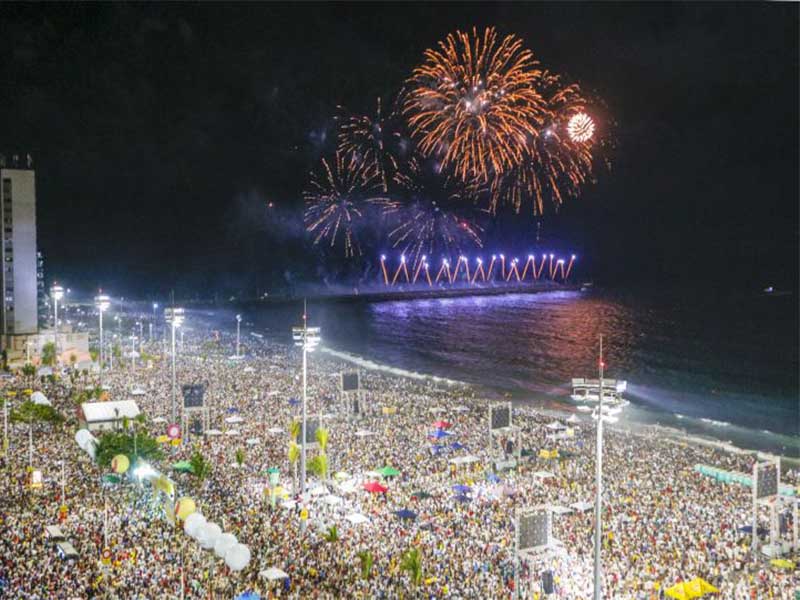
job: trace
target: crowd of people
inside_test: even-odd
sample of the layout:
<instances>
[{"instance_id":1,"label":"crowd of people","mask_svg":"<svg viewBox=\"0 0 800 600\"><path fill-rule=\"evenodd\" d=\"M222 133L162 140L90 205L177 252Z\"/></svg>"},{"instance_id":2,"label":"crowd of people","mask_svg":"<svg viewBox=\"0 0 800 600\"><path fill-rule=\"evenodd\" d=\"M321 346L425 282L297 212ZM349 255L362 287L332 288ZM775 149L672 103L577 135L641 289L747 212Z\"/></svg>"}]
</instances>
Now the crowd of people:
<instances>
[{"instance_id":1,"label":"crowd of people","mask_svg":"<svg viewBox=\"0 0 800 600\"><path fill-rule=\"evenodd\" d=\"M44 473L40 490L29 487L29 427L21 423L9 424L9 445L0 463L0 598L39 600L85 598L233 598L248 590L269 598L514 598L545 598L544 579L552 575L554 598L580 600L592 597L594 465L595 426L590 417L577 412L560 435L554 435L553 418L527 406L514 409L516 468L500 469L510 456L502 438L489 433L488 402L471 387L403 378L376 370L362 370L358 415L340 390L340 373L355 368L319 350L309 360L308 412L328 431L328 473L308 476L308 493L300 495L297 461L290 461L291 423L300 416L302 394L299 350L286 343L244 334L243 360L232 359L234 336L198 322L185 336L177 354L177 382L204 384L209 426L221 434L185 434L181 444L163 444L164 457L151 466L173 479L179 495L192 497L201 513L251 549L249 566L235 573L168 519L159 494L127 473L119 484L104 483L102 469L75 443L77 391L99 384L97 372L34 378L15 373L2 381L4 391L21 391L9 401L12 409L27 389L41 390L67 419L64 424L37 423L32 426L32 467ZM668 439L647 430L633 431L607 428L604 447L603 595L614 599L659 599L674 584L700 577L717 587L724 599L793 599L800 582L798 572L752 556L749 534L740 530L750 522L751 491L742 485L718 483L695 472L694 464L706 464L734 471L749 471L753 457ZM110 400L135 399L146 419L142 429L155 437L164 434L171 414L171 364L167 345L155 340L142 344L151 361L124 360L102 374ZM545 505L559 508L552 516L554 544L515 563L515 515L521 510ZM46 525L59 525L80 556L63 561L43 533ZM212 466L205 478L170 469L199 451ZM403 567L403 557L413 548L419 551L420 578ZM274 507L267 469L279 469L281 491ZM362 484L377 481L388 491L371 493ZM268 568L280 569L287 577L266 579ZM788 470L782 480L796 486L798 473ZM387 465L400 473L389 477L376 472ZM361 567L367 553L374 563L367 574ZM308 448L309 460L321 450Z\"/></svg>"}]
</instances>

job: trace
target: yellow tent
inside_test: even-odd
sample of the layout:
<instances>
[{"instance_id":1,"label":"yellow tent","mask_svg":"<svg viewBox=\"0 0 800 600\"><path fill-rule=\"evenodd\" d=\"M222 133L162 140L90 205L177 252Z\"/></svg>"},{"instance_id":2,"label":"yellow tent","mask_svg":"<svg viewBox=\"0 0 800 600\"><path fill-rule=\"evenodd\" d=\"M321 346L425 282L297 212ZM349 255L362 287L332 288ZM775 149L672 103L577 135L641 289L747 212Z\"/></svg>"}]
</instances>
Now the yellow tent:
<instances>
[{"instance_id":1,"label":"yellow tent","mask_svg":"<svg viewBox=\"0 0 800 600\"><path fill-rule=\"evenodd\" d=\"M792 569L796 566L792 561L785 559L774 559L770 561L770 564L776 567L783 569Z\"/></svg>"},{"instance_id":2,"label":"yellow tent","mask_svg":"<svg viewBox=\"0 0 800 600\"><path fill-rule=\"evenodd\" d=\"M708 593L717 593L720 591L709 583L700 578L696 578L690 581L679 583L665 590L666 595L677 600L689 600L701 597Z\"/></svg>"}]
</instances>

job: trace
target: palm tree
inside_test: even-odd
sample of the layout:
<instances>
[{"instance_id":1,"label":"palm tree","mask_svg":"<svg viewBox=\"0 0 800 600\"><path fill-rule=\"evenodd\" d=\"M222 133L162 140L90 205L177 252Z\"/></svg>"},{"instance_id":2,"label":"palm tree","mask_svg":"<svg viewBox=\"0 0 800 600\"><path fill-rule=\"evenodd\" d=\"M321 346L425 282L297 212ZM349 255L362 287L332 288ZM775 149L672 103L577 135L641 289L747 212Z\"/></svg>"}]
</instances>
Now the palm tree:
<instances>
[{"instance_id":1,"label":"palm tree","mask_svg":"<svg viewBox=\"0 0 800 600\"><path fill-rule=\"evenodd\" d=\"M422 558L420 550L416 547L408 550L402 557L400 566L401 570L407 571L412 582L416 587L422 580L423 573L422 566Z\"/></svg>"},{"instance_id":2,"label":"palm tree","mask_svg":"<svg viewBox=\"0 0 800 600\"><path fill-rule=\"evenodd\" d=\"M297 471L297 464L301 453L300 446L294 442L290 442L290 445L288 451L288 461L292 464L293 468L293 489L296 489Z\"/></svg>"},{"instance_id":3,"label":"palm tree","mask_svg":"<svg viewBox=\"0 0 800 600\"><path fill-rule=\"evenodd\" d=\"M333 543L339 540L339 536L337 527L333 524L328 530L324 537L328 542Z\"/></svg>"},{"instance_id":4,"label":"palm tree","mask_svg":"<svg viewBox=\"0 0 800 600\"><path fill-rule=\"evenodd\" d=\"M191 457L190 462L194 476L201 482L211 473L212 466L198 450Z\"/></svg>"},{"instance_id":5,"label":"palm tree","mask_svg":"<svg viewBox=\"0 0 800 600\"><path fill-rule=\"evenodd\" d=\"M366 551L359 551L357 555L360 561L361 567L361 574L362 578L366 580L370 578L374 560L373 556L371 552L364 550Z\"/></svg>"},{"instance_id":6,"label":"palm tree","mask_svg":"<svg viewBox=\"0 0 800 600\"><path fill-rule=\"evenodd\" d=\"M311 459L308 463L308 467L311 472L321 479L325 479L327 474L327 458L325 454L319 454Z\"/></svg>"},{"instance_id":7,"label":"palm tree","mask_svg":"<svg viewBox=\"0 0 800 600\"><path fill-rule=\"evenodd\" d=\"M320 428L316 430L315 436L318 443L322 452L326 453L327 446L329 435L329 431L325 428Z\"/></svg>"},{"instance_id":8,"label":"palm tree","mask_svg":"<svg viewBox=\"0 0 800 600\"><path fill-rule=\"evenodd\" d=\"M236 450L235 454L235 458L237 465L238 465L240 469L244 463L245 459L245 451L240 448Z\"/></svg>"},{"instance_id":9,"label":"palm tree","mask_svg":"<svg viewBox=\"0 0 800 600\"><path fill-rule=\"evenodd\" d=\"M293 420L290 424L289 430L292 441L296 442L301 432L301 428L302 426L299 420Z\"/></svg>"},{"instance_id":10,"label":"palm tree","mask_svg":"<svg viewBox=\"0 0 800 600\"><path fill-rule=\"evenodd\" d=\"M55 364L56 350L54 342L47 342L42 346L41 361L43 365L51 366Z\"/></svg>"}]
</instances>

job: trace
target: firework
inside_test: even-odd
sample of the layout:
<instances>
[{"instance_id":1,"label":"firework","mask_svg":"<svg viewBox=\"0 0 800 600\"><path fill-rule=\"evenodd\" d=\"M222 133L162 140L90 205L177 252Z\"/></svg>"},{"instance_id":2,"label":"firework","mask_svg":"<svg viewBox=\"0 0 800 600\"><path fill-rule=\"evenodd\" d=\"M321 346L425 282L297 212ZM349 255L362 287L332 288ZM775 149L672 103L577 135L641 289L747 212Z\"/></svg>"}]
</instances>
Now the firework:
<instances>
[{"instance_id":1,"label":"firework","mask_svg":"<svg viewBox=\"0 0 800 600\"><path fill-rule=\"evenodd\" d=\"M569 135L569 124L575 116L581 114L586 103L578 85L574 84L565 85L557 75L544 71L538 81L541 91L547 102L548 112L547 121L530 141L520 162L504 174L493 179L490 188L490 208L494 212L500 204L508 204L518 212L528 203L533 214L543 214L546 203L558 208L567 197L576 197L585 183L592 179L594 158L589 140L577 141Z\"/></svg>"},{"instance_id":2,"label":"firework","mask_svg":"<svg viewBox=\"0 0 800 600\"><path fill-rule=\"evenodd\" d=\"M442 255L451 255L482 246L483 229L476 222L476 209L470 200L477 197L479 190L459 185L419 158L413 156L405 168L396 174L394 179L407 202L406 206L397 212L398 223L389 231L389 239L394 248L398 248L417 265L426 258Z\"/></svg>"},{"instance_id":3,"label":"firework","mask_svg":"<svg viewBox=\"0 0 800 600\"><path fill-rule=\"evenodd\" d=\"M365 162L379 177L384 192L388 192L388 184L398 167L396 155L398 148L402 143L401 137L392 123L392 115L384 116L380 97L378 98L376 113L371 116L366 115L352 116L346 119L341 127L339 134L339 150L347 154L352 154Z\"/></svg>"},{"instance_id":4,"label":"firework","mask_svg":"<svg viewBox=\"0 0 800 600\"><path fill-rule=\"evenodd\" d=\"M512 35L500 39L493 28L487 28L481 37L474 28L471 35L458 31L439 43L439 48L426 50L424 63L415 69L407 84L402 110L421 152L427 156L434 156L463 181L478 180L486 184L494 175L502 174L511 169L523 159L529 139L536 136L548 117L548 109L545 98L539 92L539 80L542 74L531 52L523 48L521 40Z\"/></svg>"},{"instance_id":5,"label":"firework","mask_svg":"<svg viewBox=\"0 0 800 600\"><path fill-rule=\"evenodd\" d=\"M585 113L581 112L571 117L567 125L567 131L571 140L578 143L587 142L593 137L595 129L595 124L591 117Z\"/></svg>"},{"instance_id":6,"label":"firework","mask_svg":"<svg viewBox=\"0 0 800 600\"><path fill-rule=\"evenodd\" d=\"M309 186L304 195L306 204L304 219L307 232L311 234L314 246L326 241L331 248L343 246L345 258L361 253L357 231L369 211L375 211L381 214L386 214L392 211L396 205L383 193L380 178L371 165L352 154L337 152L335 157L331 162L323 158L321 172L311 172Z\"/></svg>"}]
</instances>

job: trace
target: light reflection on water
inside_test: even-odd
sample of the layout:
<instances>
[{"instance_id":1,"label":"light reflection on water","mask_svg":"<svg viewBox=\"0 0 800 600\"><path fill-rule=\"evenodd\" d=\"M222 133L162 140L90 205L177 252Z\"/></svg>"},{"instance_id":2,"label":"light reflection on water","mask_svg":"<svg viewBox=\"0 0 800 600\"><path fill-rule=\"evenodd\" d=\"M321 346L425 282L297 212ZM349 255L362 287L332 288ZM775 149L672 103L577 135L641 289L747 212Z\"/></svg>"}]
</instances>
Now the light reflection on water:
<instances>
[{"instance_id":1,"label":"light reflection on water","mask_svg":"<svg viewBox=\"0 0 800 600\"><path fill-rule=\"evenodd\" d=\"M596 375L598 336L603 333L608 376L629 380L640 407L699 418L703 417L796 436L798 421L798 390L797 317L793 298L736 297L704 291L696 292L558 292L362 303L321 303L310 306L310 321L323 327L324 342L334 348L397 367L480 384L521 397L548 394L564 397L570 378ZM259 321L265 326L286 327L285 311L261 311Z\"/></svg>"}]
</instances>

